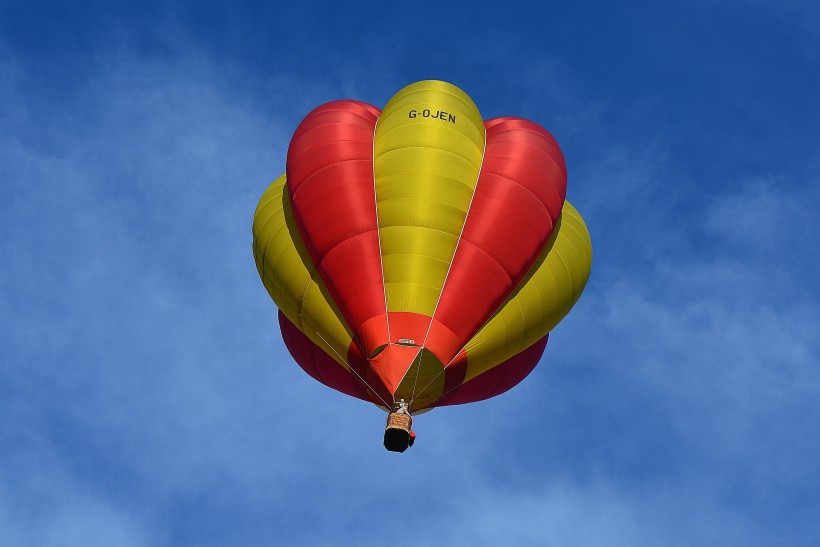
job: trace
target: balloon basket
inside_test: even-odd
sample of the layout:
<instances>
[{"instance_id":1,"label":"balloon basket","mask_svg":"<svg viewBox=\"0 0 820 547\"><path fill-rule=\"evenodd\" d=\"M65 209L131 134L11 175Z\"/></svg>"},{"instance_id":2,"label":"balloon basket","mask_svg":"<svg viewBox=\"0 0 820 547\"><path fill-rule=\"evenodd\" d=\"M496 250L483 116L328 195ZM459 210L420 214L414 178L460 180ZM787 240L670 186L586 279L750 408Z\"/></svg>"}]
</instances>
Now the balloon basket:
<instances>
[{"instance_id":1,"label":"balloon basket","mask_svg":"<svg viewBox=\"0 0 820 547\"><path fill-rule=\"evenodd\" d=\"M388 451L397 452L404 452L411 443L411 437L412 417L406 413L392 412L388 414L384 437L384 446Z\"/></svg>"}]
</instances>

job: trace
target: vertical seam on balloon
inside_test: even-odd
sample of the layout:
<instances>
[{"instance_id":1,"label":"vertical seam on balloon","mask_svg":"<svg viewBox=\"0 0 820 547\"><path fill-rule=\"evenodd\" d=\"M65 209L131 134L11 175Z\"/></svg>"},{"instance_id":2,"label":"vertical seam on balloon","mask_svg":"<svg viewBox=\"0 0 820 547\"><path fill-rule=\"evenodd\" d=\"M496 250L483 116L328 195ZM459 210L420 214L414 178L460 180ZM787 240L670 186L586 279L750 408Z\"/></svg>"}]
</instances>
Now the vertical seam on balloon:
<instances>
[{"instance_id":1,"label":"vertical seam on balloon","mask_svg":"<svg viewBox=\"0 0 820 547\"><path fill-rule=\"evenodd\" d=\"M413 389L411 393L410 404L412 404L416 394L416 387L423 357L423 351L435 318L436 313L447 283L451 269L458 251L469 216L472 206L473 201L477 192L478 184L481 177L484 159L485 159L487 144L487 131L485 126L484 131L484 140L481 161L476 177L476 181L460 232L445 277L424 338L421 347L419 360L414 381ZM422 388L422 391L440 376L440 371L429 383Z\"/></svg>"},{"instance_id":2,"label":"vertical seam on balloon","mask_svg":"<svg viewBox=\"0 0 820 547\"><path fill-rule=\"evenodd\" d=\"M380 238L380 229L378 211L378 200L376 190L375 157L375 142L376 132L381 114L380 112L374 125L371 151L372 166L373 188L374 205L376 218L376 229L383 289L384 301L384 309L387 331L387 344L389 345L391 340L390 327L388 308L388 298L386 288L386 281L385 277L381 243Z\"/></svg>"}]
</instances>

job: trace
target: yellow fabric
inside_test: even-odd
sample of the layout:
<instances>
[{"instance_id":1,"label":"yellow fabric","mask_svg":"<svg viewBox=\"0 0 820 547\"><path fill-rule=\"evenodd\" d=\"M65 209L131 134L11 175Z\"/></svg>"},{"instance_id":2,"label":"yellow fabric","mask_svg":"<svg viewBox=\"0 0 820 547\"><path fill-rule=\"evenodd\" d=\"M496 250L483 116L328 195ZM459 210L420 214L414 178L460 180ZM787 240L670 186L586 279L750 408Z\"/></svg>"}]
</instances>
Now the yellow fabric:
<instances>
[{"instance_id":1,"label":"yellow fabric","mask_svg":"<svg viewBox=\"0 0 820 547\"><path fill-rule=\"evenodd\" d=\"M312 264L297 229L292 213L286 187L286 178L283 174L271 184L262 196L255 212L253 224L253 250L258 272L270 296L290 321L328 354L347 369L347 354L353 335L346 327L341 315L329 296L319 275Z\"/></svg>"},{"instance_id":2,"label":"yellow fabric","mask_svg":"<svg viewBox=\"0 0 820 547\"><path fill-rule=\"evenodd\" d=\"M456 86L438 81L422 81L402 89L387 103L378 120L374 137L374 170L379 233L388 312L411 312L433 316L473 195L483 160L486 136L481 115L471 99ZM577 301L589 277L592 258L591 241L582 217L569 202L564 203L561 219L540 257L519 287L489 321L465 347L468 362L465 381L470 380L529 347L555 327ZM253 250L259 274L272 299L292 323L346 369L345 359L353 337L311 261L298 232L287 194L284 174L265 191L255 213L253 227ZM444 388L443 364L425 350L421 352L398 388L401 396L434 401Z\"/></svg>"},{"instance_id":3,"label":"yellow fabric","mask_svg":"<svg viewBox=\"0 0 820 547\"><path fill-rule=\"evenodd\" d=\"M425 349L421 349L399 385L394 396L396 400L403 399L414 402L414 408L423 407L432 403L441 397L444 391L446 377L444 373L443 363L432 353Z\"/></svg>"},{"instance_id":4,"label":"yellow fabric","mask_svg":"<svg viewBox=\"0 0 820 547\"><path fill-rule=\"evenodd\" d=\"M591 241L585 224L580 214L569 202L565 202L560 221L548 244L524 281L493 317L465 347L468 359L466 381L497 365L528 347L552 330L578 300L589 276L592 259ZM282 174L264 193L255 212L253 227L253 251L260 277L275 303L291 321L316 344L343 366L352 336L311 262L296 228L286 194L285 178ZM443 374L439 374L441 365L424 351L421 375L416 383L414 367L402 384L402 392L413 389L408 379L412 378L418 389L434 381L424 392L437 396L443 388ZM394 276L397 281L388 288L396 301L408 308L428 304L400 293L409 284L399 269ZM409 247L426 245L412 238L407 241ZM402 227L406 232L421 231L420 227ZM431 237L440 232L425 233Z\"/></svg>"},{"instance_id":5,"label":"yellow fabric","mask_svg":"<svg viewBox=\"0 0 820 547\"><path fill-rule=\"evenodd\" d=\"M432 316L440 295L475 188L484 153L485 133L481 115L471 99L457 87L441 81L421 81L406 87L397 93L386 105L377 123L374 144L374 168L380 238L388 312L413 312Z\"/></svg>"},{"instance_id":6,"label":"yellow fabric","mask_svg":"<svg viewBox=\"0 0 820 547\"><path fill-rule=\"evenodd\" d=\"M592 259L592 252L590 236L581 215L569 202L565 202L559 224L554 231L548 244L526 278L494 316L465 347L468 362L466 382L527 348L552 330L578 300L590 274Z\"/></svg>"}]
</instances>

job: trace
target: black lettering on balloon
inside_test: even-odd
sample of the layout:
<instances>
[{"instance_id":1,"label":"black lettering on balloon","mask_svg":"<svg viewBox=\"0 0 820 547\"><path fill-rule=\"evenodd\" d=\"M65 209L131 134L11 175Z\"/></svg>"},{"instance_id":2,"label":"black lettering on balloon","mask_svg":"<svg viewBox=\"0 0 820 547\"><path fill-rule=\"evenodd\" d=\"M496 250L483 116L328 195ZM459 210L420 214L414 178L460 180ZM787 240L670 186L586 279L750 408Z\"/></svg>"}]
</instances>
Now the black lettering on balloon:
<instances>
[{"instance_id":1,"label":"black lettering on balloon","mask_svg":"<svg viewBox=\"0 0 820 547\"><path fill-rule=\"evenodd\" d=\"M454 124L456 123L456 115L442 110L433 110L426 108L420 111L412 108L408 113L408 117L412 119L419 117L436 119Z\"/></svg>"}]
</instances>

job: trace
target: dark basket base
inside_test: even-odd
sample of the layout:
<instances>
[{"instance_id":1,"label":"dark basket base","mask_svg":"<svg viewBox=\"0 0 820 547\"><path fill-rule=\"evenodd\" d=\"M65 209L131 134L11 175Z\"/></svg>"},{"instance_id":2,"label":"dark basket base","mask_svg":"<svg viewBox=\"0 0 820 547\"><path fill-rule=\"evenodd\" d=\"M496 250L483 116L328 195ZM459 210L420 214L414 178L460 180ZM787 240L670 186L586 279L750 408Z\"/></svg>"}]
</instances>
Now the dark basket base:
<instances>
[{"instance_id":1,"label":"dark basket base","mask_svg":"<svg viewBox=\"0 0 820 547\"><path fill-rule=\"evenodd\" d=\"M388 451L399 452L404 452L408 447L410 443L410 436L409 432L403 429L395 428L389 428L385 430L384 439L384 446Z\"/></svg>"}]
</instances>

